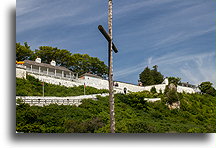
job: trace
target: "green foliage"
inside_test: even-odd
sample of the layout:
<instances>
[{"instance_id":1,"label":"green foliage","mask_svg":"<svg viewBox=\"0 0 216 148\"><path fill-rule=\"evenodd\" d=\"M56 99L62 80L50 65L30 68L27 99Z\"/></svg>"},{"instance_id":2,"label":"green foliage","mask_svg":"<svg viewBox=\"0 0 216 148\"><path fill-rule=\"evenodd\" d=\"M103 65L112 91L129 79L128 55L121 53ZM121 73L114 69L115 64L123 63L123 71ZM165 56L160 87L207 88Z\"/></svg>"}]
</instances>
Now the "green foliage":
<instances>
[{"instance_id":1,"label":"green foliage","mask_svg":"<svg viewBox=\"0 0 216 148\"><path fill-rule=\"evenodd\" d=\"M210 82L203 82L198 86L202 93L204 93L208 94L212 96L216 96L216 91L214 87L211 85L214 85Z\"/></svg>"},{"instance_id":2,"label":"green foliage","mask_svg":"<svg viewBox=\"0 0 216 148\"><path fill-rule=\"evenodd\" d=\"M97 117L95 117L93 118L83 122L81 121L71 120L67 120L64 124L65 130L66 128L65 132L68 133L93 133L105 125L101 119Z\"/></svg>"},{"instance_id":3,"label":"green foliage","mask_svg":"<svg viewBox=\"0 0 216 148\"><path fill-rule=\"evenodd\" d=\"M177 77L168 77L169 84L172 83L176 86L179 85L180 85L181 81L181 78Z\"/></svg>"},{"instance_id":4,"label":"green foliage","mask_svg":"<svg viewBox=\"0 0 216 148\"><path fill-rule=\"evenodd\" d=\"M147 67L146 67L143 72L139 75L140 78L140 82L142 82L143 86L152 85L154 84L154 79L152 75L151 74L151 70Z\"/></svg>"},{"instance_id":5,"label":"green foliage","mask_svg":"<svg viewBox=\"0 0 216 148\"><path fill-rule=\"evenodd\" d=\"M24 46L19 43L16 43L16 60L19 61L23 61L28 59L30 60L34 60L38 57L40 57L43 63L48 63L48 64L53 60L55 60L57 65L59 66L63 66L81 75L85 73L90 73L106 78L108 73L108 68L102 60L101 62L98 58L89 56L88 54L73 54L69 51L65 49L58 49L57 47L45 46L40 46L39 49L35 49L35 51L30 50L30 46L25 41Z\"/></svg>"},{"instance_id":6,"label":"green foliage","mask_svg":"<svg viewBox=\"0 0 216 148\"><path fill-rule=\"evenodd\" d=\"M152 93L144 91L144 92L133 93L125 95L123 94L115 94L115 108L116 130L117 133L191 133L215 133L216 131L215 104L216 98L209 95L191 94L182 94L181 98L181 108L178 110L169 110L163 101L159 102L150 103L143 101L144 98L161 97L162 101L166 96L162 94L157 94L158 96ZM31 106L21 103L16 106L16 129L18 132L33 133L109 133L109 101L108 97L98 97L97 101L87 99L83 101L79 107L73 106L66 106L53 104L48 106L41 107L37 106Z\"/></svg>"},{"instance_id":7,"label":"green foliage","mask_svg":"<svg viewBox=\"0 0 216 148\"><path fill-rule=\"evenodd\" d=\"M154 88L153 86L150 90L151 93L157 93L155 86Z\"/></svg>"},{"instance_id":8,"label":"green foliage","mask_svg":"<svg viewBox=\"0 0 216 148\"><path fill-rule=\"evenodd\" d=\"M158 67L159 66L155 65L153 66L153 70L151 70L151 73L154 79L155 84L161 84L163 82L164 78L164 76L159 72L158 71Z\"/></svg>"},{"instance_id":9,"label":"green foliage","mask_svg":"<svg viewBox=\"0 0 216 148\"><path fill-rule=\"evenodd\" d=\"M81 75L85 73L89 73L89 72L105 78L106 77L108 72L108 68L105 64L105 63L101 61L97 58L93 57L88 56L90 55L84 54L73 54L69 62L69 68L73 71L77 73L79 73L79 75Z\"/></svg>"},{"instance_id":10,"label":"green foliage","mask_svg":"<svg viewBox=\"0 0 216 148\"><path fill-rule=\"evenodd\" d=\"M40 57L43 63L49 63L53 60L55 60L57 65L62 66L69 68L69 65L70 67L68 60L69 62L71 58L71 54L68 50L64 49L58 49L57 47L45 46L40 46L39 49L36 49L34 54L34 58L33 56L34 60L36 57Z\"/></svg>"},{"instance_id":11,"label":"green foliage","mask_svg":"<svg viewBox=\"0 0 216 148\"><path fill-rule=\"evenodd\" d=\"M30 58L33 60L37 57L40 57L43 63L49 63L53 60L55 60L57 65L66 67L70 69L74 72L79 73L77 74L81 75L85 73L91 73L105 78L107 76L108 70L108 69L104 62L95 57L91 57L87 54L73 54L69 51L65 49L59 49L56 47L44 46L40 46L39 49L36 49L34 54L35 55Z\"/></svg>"},{"instance_id":12,"label":"green foliage","mask_svg":"<svg viewBox=\"0 0 216 148\"><path fill-rule=\"evenodd\" d=\"M24 46L19 43L16 43L16 60L19 61L23 61L28 59L32 56L33 52L32 50L31 52L30 46L28 46L27 42L24 42Z\"/></svg>"},{"instance_id":13,"label":"green foliage","mask_svg":"<svg viewBox=\"0 0 216 148\"><path fill-rule=\"evenodd\" d=\"M166 102L169 104L171 104L175 102L179 101L179 97L176 91L177 90L171 89L169 89L166 94Z\"/></svg>"},{"instance_id":14,"label":"green foliage","mask_svg":"<svg viewBox=\"0 0 216 148\"><path fill-rule=\"evenodd\" d=\"M157 84L161 84L163 81L163 76L159 71L158 73L157 67L158 67L156 64L154 67L153 65L153 70L152 70L147 67L145 68L143 72L140 73L139 78L140 80L138 81L142 82L143 86L145 86Z\"/></svg>"},{"instance_id":15,"label":"green foliage","mask_svg":"<svg viewBox=\"0 0 216 148\"><path fill-rule=\"evenodd\" d=\"M42 96L43 94L43 89L42 82L35 78L29 75L27 75L26 79L16 78L16 96ZM48 83L44 83L44 95L47 96L58 96L56 97L74 96L83 95L84 93L84 86L70 87L61 86L57 85L50 84ZM109 90L101 89L100 90L92 87L87 86L85 89L86 95L92 94L96 94L107 93L108 91Z\"/></svg>"}]
</instances>

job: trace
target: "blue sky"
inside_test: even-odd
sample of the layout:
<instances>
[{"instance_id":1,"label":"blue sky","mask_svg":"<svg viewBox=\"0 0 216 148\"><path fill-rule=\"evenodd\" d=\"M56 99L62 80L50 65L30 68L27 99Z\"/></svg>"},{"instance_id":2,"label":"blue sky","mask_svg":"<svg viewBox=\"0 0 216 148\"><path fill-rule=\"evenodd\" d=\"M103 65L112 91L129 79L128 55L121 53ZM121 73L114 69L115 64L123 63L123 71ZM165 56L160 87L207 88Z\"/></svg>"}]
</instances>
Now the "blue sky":
<instances>
[{"instance_id":1,"label":"blue sky","mask_svg":"<svg viewBox=\"0 0 216 148\"><path fill-rule=\"evenodd\" d=\"M183 82L188 82L194 84L199 84L204 81L210 81L215 84L216 79L215 58L215 1L211 0L119 0L113 0L113 35L114 41L120 53L114 54L114 79L117 80L136 84L139 76L146 66L152 67L154 65L158 65L159 71L165 76L171 76L180 77ZM69 50L73 53L89 54L90 56L97 57L107 64L107 42L96 27L101 24L107 31L107 18L108 0L17 0L16 17L16 41L21 43L26 42L30 45L32 50L36 49L40 46L51 46Z\"/></svg>"}]
</instances>

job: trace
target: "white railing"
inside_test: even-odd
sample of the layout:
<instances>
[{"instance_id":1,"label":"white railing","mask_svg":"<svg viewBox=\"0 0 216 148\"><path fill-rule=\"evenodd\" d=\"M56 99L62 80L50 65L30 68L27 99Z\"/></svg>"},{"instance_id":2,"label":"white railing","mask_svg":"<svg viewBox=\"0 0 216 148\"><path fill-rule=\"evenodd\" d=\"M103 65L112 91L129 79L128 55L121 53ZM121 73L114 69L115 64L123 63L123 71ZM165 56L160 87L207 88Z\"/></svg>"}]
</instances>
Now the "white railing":
<instances>
[{"instance_id":1,"label":"white railing","mask_svg":"<svg viewBox=\"0 0 216 148\"><path fill-rule=\"evenodd\" d=\"M62 80L66 80L73 81L75 78L72 76L71 78L67 77L62 77L53 75L49 75L48 73L48 75L44 73L40 73L35 71L27 70L27 73L37 74L38 75L45 76L49 76L49 77L58 79Z\"/></svg>"},{"instance_id":2,"label":"white railing","mask_svg":"<svg viewBox=\"0 0 216 148\"><path fill-rule=\"evenodd\" d=\"M104 97L109 95L108 93L104 93L102 94L85 95L79 96L62 97L50 97L34 96L16 96L16 99L22 99L23 102L29 104L31 105L29 106L43 106L52 104L65 105L74 105L79 106L82 102L82 100L87 99L97 100L97 96L101 96Z\"/></svg>"}]
</instances>

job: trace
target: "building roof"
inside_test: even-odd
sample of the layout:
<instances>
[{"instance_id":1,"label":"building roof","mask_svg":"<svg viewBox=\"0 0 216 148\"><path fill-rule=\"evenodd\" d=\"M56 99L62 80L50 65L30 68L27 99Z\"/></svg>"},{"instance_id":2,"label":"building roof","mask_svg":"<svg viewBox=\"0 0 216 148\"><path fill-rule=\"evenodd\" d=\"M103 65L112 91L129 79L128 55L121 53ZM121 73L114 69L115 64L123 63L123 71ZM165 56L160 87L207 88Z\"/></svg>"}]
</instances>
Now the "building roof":
<instances>
[{"instance_id":1,"label":"building roof","mask_svg":"<svg viewBox=\"0 0 216 148\"><path fill-rule=\"evenodd\" d=\"M50 64L42 63L38 63L34 61L29 60L25 60L24 62L24 66L26 64L34 65L37 66L44 67L52 69L60 70L62 71L73 72L68 69L62 66L54 66Z\"/></svg>"},{"instance_id":2,"label":"building roof","mask_svg":"<svg viewBox=\"0 0 216 148\"><path fill-rule=\"evenodd\" d=\"M188 83L182 82L180 83L183 85L185 85L191 87L196 87L196 85L190 84L187 82Z\"/></svg>"},{"instance_id":3,"label":"building roof","mask_svg":"<svg viewBox=\"0 0 216 148\"><path fill-rule=\"evenodd\" d=\"M102 77L89 73L86 73L82 75L79 77L87 76L96 78L103 79Z\"/></svg>"}]
</instances>

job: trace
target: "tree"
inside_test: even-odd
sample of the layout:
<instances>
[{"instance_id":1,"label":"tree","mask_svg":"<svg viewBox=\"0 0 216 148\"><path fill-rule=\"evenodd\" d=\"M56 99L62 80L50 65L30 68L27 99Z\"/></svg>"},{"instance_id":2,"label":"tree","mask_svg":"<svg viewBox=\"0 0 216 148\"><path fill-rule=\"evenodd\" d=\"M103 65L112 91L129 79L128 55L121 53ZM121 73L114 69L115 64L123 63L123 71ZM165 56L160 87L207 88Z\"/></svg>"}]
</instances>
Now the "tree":
<instances>
[{"instance_id":1,"label":"tree","mask_svg":"<svg viewBox=\"0 0 216 148\"><path fill-rule=\"evenodd\" d=\"M203 93L210 94L208 95L216 96L216 91L214 87L211 85L214 85L210 82L202 82L198 87L201 91Z\"/></svg>"},{"instance_id":2,"label":"tree","mask_svg":"<svg viewBox=\"0 0 216 148\"><path fill-rule=\"evenodd\" d=\"M30 48L30 46L28 46L27 42L24 42L24 46L19 43L16 43L16 60L19 61L23 61L28 59L32 56L33 52Z\"/></svg>"},{"instance_id":3,"label":"tree","mask_svg":"<svg viewBox=\"0 0 216 148\"><path fill-rule=\"evenodd\" d=\"M36 57L40 57L43 63L49 63L53 60L55 60L57 65L59 66L63 66L68 68L74 72L78 73L80 75L90 72L91 73L102 77L106 77L108 72L108 69L104 62L99 60L98 58L92 57L91 57L87 54L73 54L69 51L65 49L59 49L56 47L44 46L40 46L39 49L37 49L35 50L34 59L32 59L33 61Z\"/></svg>"},{"instance_id":4,"label":"tree","mask_svg":"<svg viewBox=\"0 0 216 148\"><path fill-rule=\"evenodd\" d=\"M163 81L164 77L160 72L159 73L157 69L158 67L159 66L155 65L153 66L153 70L151 70L151 72L155 82L155 84L161 84Z\"/></svg>"},{"instance_id":5,"label":"tree","mask_svg":"<svg viewBox=\"0 0 216 148\"><path fill-rule=\"evenodd\" d=\"M180 84L181 82L181 78L177 77L168 77L169 84L172 83L176 86Z\"/></svg>"},{"instance_id":6,"label":"tree","mask_svg":"<svg viewBox=\"0 0 216 148\"><path fill-rule=\"evenodd\" d=\"M75 72L81 75L85 73L91 73L105 78L106 77L108 72L108 69L107 64L106 66L102 60L101 62L98 58L92 57L88 56L90 55L84 54L73 54L71 57L69 65L70 65L70 69Z\"/></svg>"},{"instance_id":7,"label":"tree","mask_svg":"<svg viewBox=\"0 0 216 148\"><path fill-rule=\"evenodd\" d=\"M153 70L152 70L147 67L146 67L142 73L140 73L139 78L140 78L140 82L142 82L143 86L151 85L160 84L162 83L164 78L162 74L160 72L159 73L157 69L158 67L156 64L154 67L153 65Z\"/></svg>"},{"instance_id":8,"label":"tree","mask_svg":"<svg viewBox=\"0 0 216 148\"><path fill-rule=\"evenodd\" d=\"M151 85L155 84L154 79L151 73L151 71L147 66L142 73L141 72L139 76L140 78L140 82L142 82L143 86Z\"/></svg>"},{"instance_id":9,"label":"tree","mask_svg":"<svg viewBox=\"0 0 216 148\"><path fill-rule=\"evenodd\" d=\"M171 89L170 88L166 94L166 98L167 96L166 100L168 104L171 104L175 102L179 101L179 97L176 91L177 90Z\"/></svg>"},{"instance_id":10,"label":"tree","mask_svg":"<svg viewBox=\"0 0 216 148\"><path fill-rule=\"evenodd\" d=\"M46 46L40 46L38 50L37 48L35 51L35 56L41 58L41 60L43 63L47 63L49 64L53 59L54 61L55 59L57 65L61 63L60 57L61 58L59 53L60 51L61 50L56 47ZM57 58L59 60L57 61L56 60Z\"/></svg>"}]
</instances>

